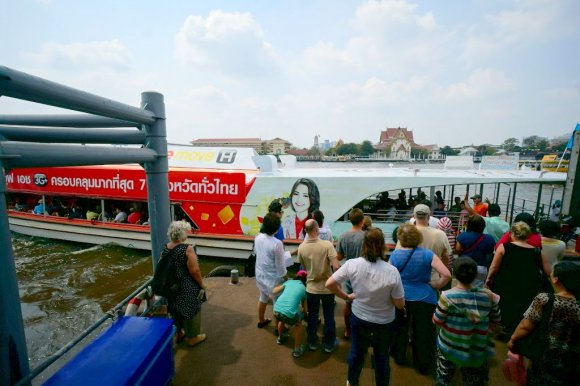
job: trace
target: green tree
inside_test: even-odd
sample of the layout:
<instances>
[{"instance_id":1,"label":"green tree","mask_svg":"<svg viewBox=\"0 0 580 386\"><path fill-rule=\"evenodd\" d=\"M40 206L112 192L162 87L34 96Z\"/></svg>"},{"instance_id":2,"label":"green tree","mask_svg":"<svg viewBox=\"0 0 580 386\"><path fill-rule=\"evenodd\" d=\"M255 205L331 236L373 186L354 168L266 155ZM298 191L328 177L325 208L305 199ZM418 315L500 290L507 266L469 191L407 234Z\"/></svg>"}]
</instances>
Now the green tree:
<instances>
[{"instance_id":1,"label":"green tree","mask_svg":"<svg viewBox=\"0 0 580 386\"><path fill-rule=\"evenodd\" d=\"M545 151L549 146L549 142L546 138L542 138L537 142L536 146L539 151Z\"/></svg>"},{"instance_id":2,"label":"green tree","mask_svg":"<svg viewBox=\"0 0 580 386\"><path fill-rule=\"evenodd\" d=\"M364 156L368 156L374 153L376 151L375 150L371 142L367 140L364 140L360 146L359 151L359 155Z\"/></svg>"},{"instance_id":3,"label":"green tree","mask_svg":"<svg viewBox=\"0 0 580 386\"><path fill-rule=\"evenodd\" d=\"M357 154L358 152L358 148L357 144L353 143L347 143L336 147L336 154L338 155L342 155Z\"/></svg>"},{"instance_id":4,"label":"green tree","mask_svg":"<svg viewBox=\"0 0 580 386\"><path fill-rule=\"evenodd\" d=\"M454 156L458 154L459 154L459 150L455 150L449 146L444 146L440 151L441 154L447 156Z\"/></svg>"},{"instance_id":5,"label":"green tree","mask_svg":"<svg viewBox=\"0 0 580 386\"><path fill-rule=\"evenodd\" d=\"M495 150L494 149L490 147L490 145L485 144L484 145L480 145L478 148L477 146L478 152L481 156L491 155L495 154Z\"/></svg>"},{"instance_id":6,"label":"green tree","mask_svg":"<svg viewBox=\"0 0 580 386\"><path fill-rule=\"evenodd\" d=\"M318 156L322 153L321 152L320 148L316 146L312 146L308 151L308 155L311 156Z\"/></svg>"},{"instance_id":7,"label":"green tree","mask_svg":"<svg viewBox=\"0 0 580 386\"><path fill-rule=\"evenodd\" d=\"M522 142L523 147L525 147L529 149L532 149L537 147L537 143L541 140L541 138L535 135L531 135L533 136L525 137Z\"/></svg>"},{"instance_id":8,"label":"green tree","mask_svg":"<svg viewBox=\"0 0 580 386\"><path fill-rule=\"evenodd\" d=\"M552 147L552 150L558 152L562 152L566 149L567 143L568 142L562 142Z\"/></svg>"},{"instance_id":9,"label":"green tree","mask_svg":"<svg viewBox=\"0 0 580 386\"><path fill-rule=\"evenodd\" d=\"M515 149L517 146L518 142L519 141L515 138L512 137L505 140L502 145L502 148L507 151L510 152L516 151Z\"/></svg>"}]
</instances>

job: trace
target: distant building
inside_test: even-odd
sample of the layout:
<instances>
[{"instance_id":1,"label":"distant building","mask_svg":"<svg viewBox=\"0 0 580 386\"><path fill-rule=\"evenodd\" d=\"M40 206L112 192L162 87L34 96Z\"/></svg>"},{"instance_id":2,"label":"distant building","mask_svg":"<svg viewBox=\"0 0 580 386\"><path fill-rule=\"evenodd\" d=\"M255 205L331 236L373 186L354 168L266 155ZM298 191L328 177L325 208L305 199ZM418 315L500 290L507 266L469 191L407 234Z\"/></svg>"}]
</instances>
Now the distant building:
<instances>
[{"instance_id":1,"label":"distant building","mask_svg":"<svg viewBox=\"0 0 580 386\"><path fill-rule=\"evenodd\" d=\"M202 147L224 147L253 148L258 154L286 154L291 145L291 143L285 140L279 138L275 138L271 140L263 140L259 138L213 138L211 139L198 139L191 141L191 146Z\"/></svg>"},{"instance_id":2,"label":"distant building","mask_svg":"<svg viewBox=\"0 0 580 386\"><path fill-rule=\"evenodd\" d=\"M275 138L271 140L266 140L262 142L262 152L269 154L286 154L288 149L291 145L291 143L285 140L279 138Z\"/></svg>"},{"instance_id":3,"label":"distant building","mask_svg":"<svg viewBox=\"0 0 580 386\"><path fill-rule=\"evenodd\" d=\"M478 151L476 148L470 146L462 149L460 151L458 155L459 156L475 156Z\"/></svg>"},{"instance_id":4,"label":"distant building","mask_svg":"<svg viewBox=\"0 0 580 386\"><path fill-rule=\"evenodd\" d=\"M412 131L405 128L397 127L399 128L388 128L385 130L381 131L379 142L375 147L375 150L383 156L394 159L405 160L410 160L412 150L423 150L427 152L427 159L436 159L440 158L440 150L438 145L419 145L414 142L413 133Z\"/></svg>"}]
</instances>

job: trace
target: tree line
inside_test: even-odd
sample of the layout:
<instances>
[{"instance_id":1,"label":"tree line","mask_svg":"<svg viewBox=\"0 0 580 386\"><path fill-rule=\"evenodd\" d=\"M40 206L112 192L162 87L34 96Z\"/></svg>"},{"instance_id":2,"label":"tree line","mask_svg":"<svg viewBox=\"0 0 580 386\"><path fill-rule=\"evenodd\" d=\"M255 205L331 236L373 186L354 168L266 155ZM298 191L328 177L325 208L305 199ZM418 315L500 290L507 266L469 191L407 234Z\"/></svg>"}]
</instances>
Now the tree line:
<instances>
[{"instance_id":1,"label":"tree line","mask_svg":"<svg viewBox=\"0 0 580 386\"><path fill-rule=\"evenodd\" d=\"M495 155L500 148L510 153L517 152L525 156L531 156L546 152L552 152L556 153L563 152L567 145L567 141L559 142L555 144L550 144L548 138L533 135L528 137L524 137L521 142L517 139L513 137L507 138L499 147L488 144L476 145L471 145L478 151L478 155ZM333 148L324 151L315 146L311 147L308 152L308 155L315 156L323 155L334 156L349 155L364 156L368 156L375 153L375 149L371 141L366 140L359 144L355 143L345 143L340 139ZM459 154L460 150L453 148L448 144L440 148L440 154L447 156L451 156ZM429 153L425 150L421 149L412 149L411 154L414 157L420 157Z\"/></svg>"}]
</instances>

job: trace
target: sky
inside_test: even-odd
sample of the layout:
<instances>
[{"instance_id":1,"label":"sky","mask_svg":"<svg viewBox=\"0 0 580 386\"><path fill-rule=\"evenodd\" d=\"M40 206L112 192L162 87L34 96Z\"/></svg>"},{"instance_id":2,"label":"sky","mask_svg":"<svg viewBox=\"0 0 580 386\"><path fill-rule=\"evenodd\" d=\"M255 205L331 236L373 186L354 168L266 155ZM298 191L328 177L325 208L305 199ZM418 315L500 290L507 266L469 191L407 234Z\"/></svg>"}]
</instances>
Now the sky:
<instances>
[{"instance_id":1,"label":"sky","mask_svg":"<svg viewBox=\"0 0 580 386\"><path fill-rule=\"evenodd\" d=\"M283 138L299 148L312 146L317 135L321 140L378 143L380 132L388 127L405 127L413 131L415 143L457 146L488 143L501 144L506 138L536 135L549 138L571 133L580 118L580 2L576 0L476 0L414 1L408 0L358 1L314 0L194 1L174 0L166 2L139 0L84 2L73 0L0 0L0 65L139 107L141 92L155 90L165 95L168 142L184 144L199 138ZM63 113L63 110L4 97L0 99L0 114Z\"/></svg>"}]
</instances>

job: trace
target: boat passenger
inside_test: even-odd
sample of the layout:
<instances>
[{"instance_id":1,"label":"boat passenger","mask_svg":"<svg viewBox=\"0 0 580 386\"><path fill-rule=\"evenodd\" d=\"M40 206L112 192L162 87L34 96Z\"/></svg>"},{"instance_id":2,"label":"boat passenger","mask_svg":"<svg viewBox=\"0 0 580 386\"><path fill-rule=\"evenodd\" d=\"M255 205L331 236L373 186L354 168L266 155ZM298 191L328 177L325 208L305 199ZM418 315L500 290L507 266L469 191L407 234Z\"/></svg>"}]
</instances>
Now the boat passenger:
<instances>
[{"instance_id":1,"label":"boat passenger","mask_svg":"<svg viewBox=\"0 0 580 386\"><path fill-rule=\"evenodd\" d=\"M289 280L274 288L273 292L277 297L274 307L274 314L278 322L278 333L277 344L284 344L287 337L284 330L285 325L294 326L294 349L292 353L293 357L297 358L303 355L305 347L302 343L302 320L304 320L304 315L306 311L306 286L307 272L303 270L298 271L294 280ZM304 312L300 311L300 304Z\"/></svg>"},{"instance_id":2,"label":"boat passenger","mask_svg":"<svg viewBox=\"0 0 580 386\"><path fill-rule=\"evenodd\" d=\"M68 218L71 219L84 219L86 218L83 212L83 209L79 206L81 205L74 203L76 204L72 205L71 210L69 213Z\"/></svg>"},{"instance_id":3,"label":"boat passenger","mask_svg":"<svg viewBox=\"0 0 580 386\"><path fill-rule=\"evenodd\" d=\"M362 228L364 224L364 214L360 208L353 208L349 213L348 218L352 225L350 230L340 235L337 244L337 260L340 261L356 258L361 256L364 234ZM350 339L350 325L351 301L346 301L343 313L345 326L344 339ZM352 289L348 280L345 284L345 292L349 294L352 293Z\"/></svg>"},{"instance_id":4,"label":"boat passenger","mask_svg":"<svg viewBox=\"0 0 580 386\"><path fill-rule=\"evenodd\" d=\"M494 203L488 204L488 213L489 217L483 217L485 222L485 226L484 233L489 234L493 237L496 244L502 236L507 232L509 232L510 227L508 223L504 220L499 217L501 213L501 209L499 205ZM465 202L465 208L471 216L477 214L475 210L469 205L466 193Z\"/></svg>"},{"instance_id":5,"label":"boat passenger","mask_svg":"<svg viewBox=\"0 0 580 386\"><path fill-rule=\"evenodd\" d=\"M457 195L454 199L454 205L451 206L450 211L450 212L455 213L459 213L461 210L461 198L458 196Z\"/></svg>"},{"instance_id":6,"label":"boat passenger","mask_svg":"<svg viewBox=\"0 0 580 386\"><path fill-rule=\"evenodd\" d=\"M390 380L389 349L392 337L395 317L395 307L401 309L405 308L404 291L400 275L397 270L383 259L385 252L385 242L383 232L376 228L371 228L364 235L361 257L350 259L326 281L326 287L339 297L353 303L350 323L351 327L351 343L348 358L348 376L347 385L358 385L360 376L364 365L364 358L369 346L373 346L375 377L375 385L388 385ZM354 291L348 294L343 291L345 282L350 282Z\"/></svg>"},{"instance_id":7,"label":"boat passenger","mask_svg":"<svg viewBox=\"0 0 580 386\"><path fill-rule=\"evenodd\" d=\"M141 213L133 207L130 207L130 213L127 217L127 222L131 224L137 224L140 222L141 218Z\"/></svg>"},{"instance_id":8,"label":"boat passenger","mask_svg":"<svg viewBox=\"0 0 580 386\"><path fill-rule=\"evenodd\" d=\"M442 292L435 312L433 316L433 322L440 327L438 331L436 356L437 360L435 385L440 386L452 385L455 371L460 366L464 384L473 385L486 385L490 374L487 358L495 355L490 330L491 324L498 324L500 320L500 314L498 302L499 297L488 290L480 288L472 284L478 273L477 264L473 259L467 256L462 256L454 261L454 275L459 283L449 290Z\"/></svg>"},{"instance_id":9,"label":"boat passenger","mask_svg":"<svg viewBox=\"0 0 580 386\"><path fill-rule=\"evenodd\" d=\"M520 320L521 316L537 294L543 289L543 278L539 274L539 270L543 270L546 275L550 275L552 269L547 260L538 249L527 242L531 231L530 227L524 221L513 223L510 232L512 242L500 244L497 248L487 276L486 286L501 296L500 305L502 316L502 322L507 336L512 334Z\"/></svg>"},{"instance_id":10,"label":"boat passenger","mask_svg":"<svg viewBox=\"0 0 580 386\"><path fill-rule=\"evenodd\" d=\"M100 209L101 208L97 207L93 210L91 209L87 210L86 215L86 219L89 220L94 220L98 219Z\"/></svg>"},{"instance_id":11,"label":"boat passenger","mask_svg":"<svg viewBox=\"0 0 580 386\"><path fill-rule=\"evenodd\" d=\"M552 205L552 209L549 218L551 221L558 222L560 216L561 210L561 200L555 200L554 204Z\"/></svg>"},{"instance_id":12,"label":"boat passenger","mask_svg":"<svg viewBox=\"0 0 580 386\"><path fill-rule=\"evenodd\" d=\"M436 205L437 205L436 209L433 212L433 217L439 219L447 216L447 212L445 209L445 205L444 201L440 200L442 201L437 201Z\"/></svg>"},{"instance_id":13,"label":"boat passenger","mask_svg":"<svg viewBox=\"0 0 580 386\"><path fill-rule=\"evenodd\" d=\"M167 234L170 240L164 248L162 254L163 258L172 258L175 266L177 279L180 287L175 298L168 298L168 309L172 316L176 325L178 342L184 339L188 346L194 346L206 340L206 334L200 334L201 320L201 308L203 299L199 292L206 289L196 255L192 246L186 243L191 227L189 223L182 221L175 221L170 224Z\"/></svg>"},{"instance_id":14,"label":"boat passenger","mask_svg":"<svg viewBox=\"0 0 580 386\"><path fill-rule=\"evenodd\" d=\"M476 194L471 197L471 198L474 202L473 209L476 213L483 217L487 216L488 207L488 203L486 202L482 202L482 197L480 194ZM486 201L488 201L487 198Z\"/></svg>"},{"instance_id":15,"label":"boat passenger","mask_svg":"<svg viewBox=\"0 0 580 386\"><path fill-rule=\"evenodd\" d=\"M580 266L572 262L563 261L555 265L551 277L551 281L555 291L552 313L549 317L547 346L543 351L540 359L533 361L527 370L527 385L533 386L554 385L577 385L580 379L580 333L580 303L577 299L580 295ZM540 293L535 297L508 343L508 349L513 350L516 342L529 334L537 327L549 298L548 293Z\"/></svg>"},{"instance_id":16,"label":"boat passenger","mask_svg":"<svg viewBox=\"0 0 580 386\"><path fill-rule=\"evenodd\" d=\"M296 181L291 189L290 204L294 213L285 217L283 220L284 236L289 239L295 239L302 238L302 230L306 221L307 220L312 217L312 213L320 207L320 196L318 188L313 180L305 178L301 178Z\"/></svg>"},{"instance_id":17,"label":"boat passenger","mask_svg":"<svg viewBox=\"0 0 580 386\"><path fill-rule=\"evenodd\" d=\"M307 219L305 226L308 235L308 239L301 243L298 249L298 258L300 263L308 273L306 289L307 295L308 321L308 344L311 351L317 350L318 341L317 332L320 304L322 304L324 323L323 350L327 353L331 353L338 346L338 341L336 338L336 327L334 317L335 300L334 296L325 286L326 281L332 274L332 267L336 270L339 266L336 259L337 255L334 246L330 241L319 239L319 230L318 223L313 219Z\"/></svg>"},{"instance_id":18,"label":"boat passenger","mask_svg":"<svg viewBox=\"0 0 580 386\"><path fill-rule=\"evenodd\" d=\"M435 364L435 349L436 329L431 320L437 304L437 291L445 286L451 279L450 271L439 256L429 249L421 246L424 242L424 236L418 227L412 224L407 223L400 226L397 233L399 244L390 257L389 262L399 270L404 287L405 303L409 319L396 326L396 331L391 350L396 363L400 365L407 364L406 356L409 339L409 329L411 329L413 338L412 345L414 365L421 374L427 374L431 372ZM431 271L434 270L439 274L439 278L432 278ZM447 239L442 232L423 225L423 228L439 232ZM426 206L418 204L419 210L425 210Z\"/></svg>"},{"instance_id":19,"label":"boat passenger","mask_svg":"<svg viewBox=\"0 0 580 386\"><path fill-rule=\"evenodd\" d=\"M256 236L254 244L254 249L256 256L256 266L255 270L256 284L259 290L260 294L258 302L258 319L257 328L263 328L269 324L273 320L265 318L265 312L268 303L274 299L273 288L283 283L287 276L287 271L285 265L284 249L283 243L274 236L280 227L280 219L276 214L269 212L264 217L260 234Z\"/></svg>"},{"instance_id":20,"label":"boat passenger","mask_svg":"<svg viewBox=\"0 0 580 386\"><path fill-rule=\"evenodd\" d=\"M550 265L553 266L563 259L566 245L563 241L559 239L560 229L558 223L550 220L545 220L540 223L539 227L542 237L542 252L548 260Z\"/></svg>"},{"instance_id":21,"label":"boat passenger","mask_svg":"<svg viewBox=\"0 0 580 386\"><path fill-rule=\"evenodd\" d=\"M113 222L118 223L126 223L127 221L128 216L126 212L124 211L119 207L114 207L113 213L115 217L114 216Z\"/></svg>"},{"instance_id":22,"label":"boat passenger","mask_svg":"<svg viewBox=\"0 0 580 386\"><path fill-rule=\"evenodd\" d=\"M38 204L34 207L33 212L35 214L40 215L44 214L45 210L44 201L45 200L41 199L39 201L38 199Z\"/></svg>"}]
</instances>

